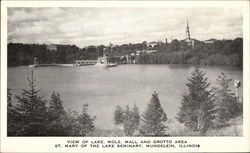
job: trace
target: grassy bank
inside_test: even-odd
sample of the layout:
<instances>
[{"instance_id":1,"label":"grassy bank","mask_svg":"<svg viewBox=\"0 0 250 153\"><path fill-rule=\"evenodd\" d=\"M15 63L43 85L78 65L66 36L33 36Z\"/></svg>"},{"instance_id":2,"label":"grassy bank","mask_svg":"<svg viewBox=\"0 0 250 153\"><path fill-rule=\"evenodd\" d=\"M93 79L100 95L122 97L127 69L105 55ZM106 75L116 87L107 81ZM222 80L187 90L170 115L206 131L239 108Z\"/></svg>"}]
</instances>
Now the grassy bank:
<instances>
[{"instance_id":1,"label":"grassy bank","mask_svg":"<svg viewBox=\"0 0 250 153\"><path fill-rule=\"evenodd\" d=\"M206 135L207 136L243 136L243 118L244 117L240 116L239 117L231 119L223 125L225 126L223 127L216 127L209 129ZM179 123L176 119L169 119L167 123L166 124L168 127L166 131L166 135L173 136L200 136L199 132L193 131L188 130L184 125ZM122 130L122 127L115 127L115 128L111 130L96 128L91 134L91 136L104 137L125 137L125 135ZM139 135L134 135L137 136Z\"/></svg>"}]
</instances>

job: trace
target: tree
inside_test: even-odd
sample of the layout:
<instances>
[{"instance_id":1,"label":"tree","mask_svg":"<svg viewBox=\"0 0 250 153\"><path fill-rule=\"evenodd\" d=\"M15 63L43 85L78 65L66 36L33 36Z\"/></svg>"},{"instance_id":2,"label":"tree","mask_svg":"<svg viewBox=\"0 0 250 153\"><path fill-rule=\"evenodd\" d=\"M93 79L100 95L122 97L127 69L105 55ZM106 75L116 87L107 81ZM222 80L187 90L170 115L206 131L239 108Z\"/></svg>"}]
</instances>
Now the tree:
<instances>
[{"instance_id":1,"label":"tree","mask_svg":"<svg viewBox=\"0 0 250 153\"><path fill-rule=\"evenodd\" d=\"M105 47L104 45L99 45L101 46L97 46L97 57L99 57L103 56L103 54Z\"/></svg>"},{"instance_id":2,"label":"tree","mask_svg":"<svg viewBox=\"0 0 250 153\"><path fill-rule=\"evenodd\" d=\"M96 117L92 117L87 113L88 108L87 104L83 105L81 115L76 112L70 112L68 113L64 110L63 103L58 93L53 92L50 99L48 107L46 107L47 101L43 99L43 97L39 96L39 90L36 89L35 80L33 77L33 70L31 74L31 79L27 78L28 80L28 90L23 89L23 92L19 95L16 96L17 101L16 105L12 105L11 99L12 95L10 89L8 89L7 97L8 109L7 113L8 136L85 136L94 130L94 121Z\"/></svg>"},{"instance_id":3,"label":"tree","mask_svg":"<svg viewBox=\"0 0 250 153\"><path fill-rule=\"evenodd\" d=\"M63 104L63 102L60 98L60 95L58 93L54 92L53 92L50 99L48 110L48 114L49 114L51 119L55 119L60 118L60 116L66 115L64 114L66 113L62 104Z\"/></svg>"},{"instance_id":4,"label":"tree","mask_svg":"<svg viewBox=\"0 0 250 153\"><path fill-rule=\"evenodd\" d=\"M123 123L124 119L124 112L121 106L118 105L116 108L115 112L114 113L114 117L113 121L114 119L114 124L117 125L119 125Z\"/></svg>"},{"instance_id":5,"label":"tree","mask_svg":"<svg viewBox=\"0 0 250 153\"><path fill-rule=\"evenodd\" d=\"M135 103L134 105L131 112L132 112L132 121L131 121L132 123L132 127L131 128L133 129L133 133L138 127L140 122L140 118L139 109Z\"/></svg>"},{"instance_id":6,"label":"tree","mask_svg":"<svg viewBox=\"0 0 250 153\"><path fill-rule=\"evenodd\" d=\"M186 85L188 88L188 94L184 95L181 104L180 110L177 117L178 121L185 124L185 126L194 131L199 131L201 135L205 135L205 134L208 129L208 128L212 126L212 121L214 120L215 116L215 105L214 103L215 99L214 95L210 89L209 91L209 88L210 84L206 82L208 78L205 78L205 73L198 68L198 66L197 66L191 75L193 75L188 79L188 83Z\"/></svg>"},{"instance_id":7,"label":"tree","mask_svg":"<svg viewBox=\"0 0 250 153\"><path fill-rule=\"evenodd\" d=\"M165 135L165 133L166 125L164 124L167 120L167 116L162 107L161 106L158 96L158 95L156 92L152 94L152 97L150 101L147 106L146 111L143 113L142 118L142 125L140 131L141 135L146 136L161 136Z\"/></svg>"},{"instance_id":8,"label":"tree","mask_svg":"<svg viewBox=\"0 0 250 153\"><path fill-rule=\"evenodd\" d=\"M148 42L144 41L142 43L142 50L146 50L147 48L147 43Z\"/></svg>"},{"instance_id":9,"label":"tree","mask_svg":"<svg viewBox=\"0 0 250 153\"><path fill-rule=\"evenodd\" d=\"M11 89L7 89L7 135L10 136L15 136L19 128L17 123L18 123L19 120L18 117L19 116L15 109L14 105L12 103L12 96Z\"/></svg>"},{"instance_id":10,"label":"tree","mask_svg":"<svg viewBox=\"0 0 250 153\"><path fill-rule=\"evenodd\" d=\"M138 127L140 121L140 117L139 113L138 108L135 104L132 110L128 107L130 106L126 106L126 110L124 112L124 119L123 123L124 127L124 132L126 136L131 136L133 135L135 131Z\"/></svg>"},{"instance_id":11,"label":"tree","mask_svg":"<svg viewBox=\"0 0 250 153\"><path fill-rule=\"evenodd\" d=\"M233 80L226 77L228 76L226 74L222 72L221 75L218 76L217 81L217 85L218 85L215 89L217 94L216 94L218 101L218 113L217 118L220 123L224 123L230 119L231 118L236 117L240 114L242 114L242 105L239 105L241 104L237 102L237 97L232 93L230 88L229 87L229 83Z\"/></svg>"},{"instance_id":12,"label":"tree","mask_svg":"<svg viewBox=\"0 0 250 153\"><path fill-rule=\"evenodd\" d=\"M89 114L88 113L88 104L84 104L82 107L81 115L76 112L71 112L69 117L73 128L73 135L76 136L86 136L92 132L92 130L93 132L95 127L94 125L94 121L96 118L96 116L93 116L93 117Z\"/></svg>"},{"instance_id":13,"label":"tree","mask_svg":"<svg viewBox=\"0 0 250 153\"><path fill-rule=\"evenodd\" d=\"M17 133L17 135L28 136L37 136L46 135L46 101L42 98L44 97L39 96L39 90L36 89L35 80L34 78L33 80L33 71L32 69L31 76L31 81L27 76L28 84L28 90L22 89L23 91L21 95L17 95L16 97L17 101L16 110L20 116L20 119L18 123L22 128Z\"/></svg>"},{"instance_id":14,"label":"tree","mask_svg":"<svg viewBox=\"0 0 250 153\"><path fill-rule=\"evenodd\" d=\"M138 107L134 104L133 108L131 110L130 107L127 105L124 111L121 106L117 106L116 109L116 111L114 113L114 123L117 125L123 125L123 131L126 136L132 136L137 129L139 125L140 121L140 118L139 111Z\"/></svg>"},{"instance_id":15,"label":"tree","mask_svg":"<svg viewBox=\"0 0 250 153\"><path fill-rule=\"evenodd\" d=\"M48 118L47 131L47 135L54 136L66 136L71 135L71 133L72 127L70 123L67 119L67 115L62 104L63 104L63 102L60 98L60 95L57 93L53 92L51 96L48 108Z\"/></svg>"},{"instance_id":16,"label":"tree","mask_svg":"<svg viewBox=\"0 0 250 153\"><path fill-rule=\"evenodd\" d=\"M170 46L170 50L173 51L178 51L180 48L180 42L176 39L175 39L171 42Z\"/></svg>"},{"instance_id":17,"label":"tree","mask_svg":"<svg viewBox=\"0 0 250 153\"><path fill-rule=\"evenodd\" d=\"M12 99L11 101L12 97L11 89L8 88L7 91L7 104L8 108L11 108L12 106Z\"/></svg>"}]
</instances>

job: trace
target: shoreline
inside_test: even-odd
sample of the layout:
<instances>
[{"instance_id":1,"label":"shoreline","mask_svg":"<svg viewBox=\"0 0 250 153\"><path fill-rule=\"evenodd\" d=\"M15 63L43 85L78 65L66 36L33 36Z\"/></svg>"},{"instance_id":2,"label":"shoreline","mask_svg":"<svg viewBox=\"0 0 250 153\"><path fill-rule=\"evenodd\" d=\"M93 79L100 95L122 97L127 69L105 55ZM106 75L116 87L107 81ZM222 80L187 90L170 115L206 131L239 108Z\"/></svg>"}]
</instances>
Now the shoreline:
<instances>
[{"instance_id":1,"label":"shoreline","mask_svg":"<svg viewBox=\"0 0 250 153\"><path fill-rule=\"evenodd\" d=\"M74 66L74 64L35 64L31 65L27 65L30 67L46 67L59 66L68 66L66 67L70 66Z\"/></svg>"},{"instance_id":2,"label":"shoreline","mask_svg":"<svg viewBox=\"0 0 250 153\"><path fill-rule=\"evenodd\" d=\"M82 66L78 66L73 64L40 64L38 65L27 65L11 66L7 66L7 68L25 67L32 67L30 68L35 67L73 67L75 66L80 67ZM189 67L193 67L197 66L197 65L191 64L117 64L120 65L134 65L155 66L178 66ZM239 66L229 65L198 65L199 67L227 67L236 68L241 71L243 71L243 68L237 67ZM88 65L81 65L84 66L94 66L90 64Z\"/></svg>"}]
</instances>

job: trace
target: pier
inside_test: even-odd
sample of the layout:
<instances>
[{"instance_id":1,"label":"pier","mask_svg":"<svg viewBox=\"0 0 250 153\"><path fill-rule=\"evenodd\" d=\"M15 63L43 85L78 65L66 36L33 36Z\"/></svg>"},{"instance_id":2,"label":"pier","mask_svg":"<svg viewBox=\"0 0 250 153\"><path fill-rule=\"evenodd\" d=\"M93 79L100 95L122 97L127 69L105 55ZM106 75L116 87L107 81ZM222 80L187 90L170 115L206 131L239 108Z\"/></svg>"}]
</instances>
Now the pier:
<instances>
[{"instance_id":1,"label":"pier","mask_svg":"<svg viewBox=\"0 0 250 153\"><path fill-rule=\"evenodd\" d=\"M55 64L57 63L51 64L39 64L38 59L39 58L34 58L34 64L33 65L29 65L29 67L43 67L56 66L66 67L70 66L74 66L74 64Z\"/></svg>"},{"instance_id":2,"label":"pier","mask_svg":"<svg viewBox=\"0 0 250 153\"><path fill-rule=\"evenodd\" d=\"M75 63L75 65L79 66L90 65L95 65L97 62L97 60L76 60Z\"/></svg>"}]
</instances>

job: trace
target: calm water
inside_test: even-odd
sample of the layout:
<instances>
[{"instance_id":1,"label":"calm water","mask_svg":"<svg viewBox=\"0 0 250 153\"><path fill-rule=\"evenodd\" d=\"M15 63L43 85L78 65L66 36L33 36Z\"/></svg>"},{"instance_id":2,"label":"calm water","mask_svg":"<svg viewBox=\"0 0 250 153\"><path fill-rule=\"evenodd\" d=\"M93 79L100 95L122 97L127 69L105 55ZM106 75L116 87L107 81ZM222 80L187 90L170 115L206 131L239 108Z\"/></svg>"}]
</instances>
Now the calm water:
<instances>
[{"instance_id":1,"label":"calm water","mask_svg":"<svg viewBox=\"0 0 250 153\"><path fill-rule=\"evenodd\" d=\"M170 118L174 118L178 112L181 99L181 95L187 92L185 84L194 67L182 65L120 65L116 67L106 69L93 66L71 67L40 67L36 68L22 67L8 68L8 88L11 88L13 94L20 94L22 88L26 88L27 76L29 76L32 68L34 71L34 77L36 78L37 86L42 89L41 93L46 97L50 97L51 93L55 91L59 93L64 102L64 107L67 109L81 111L81 104L88 103L89 105L89 113L97 116L95 123L97 127L106 128L113 128L113 113L117 105L128 105L132 106L135 102L139 108L140 112L143 112L151 97L151 94L156 90L159 94L159 98L165 111ZM234 67L202 67L202 70L205 71L209 82L213 85L215 85L216 79L221 72L225 72L230 78L242 81L243 73L238 69ZM230 83L231 86L233 90L233 82ZM242 86L240 91L242 94Z\"/></svg>"}]
</instances>

